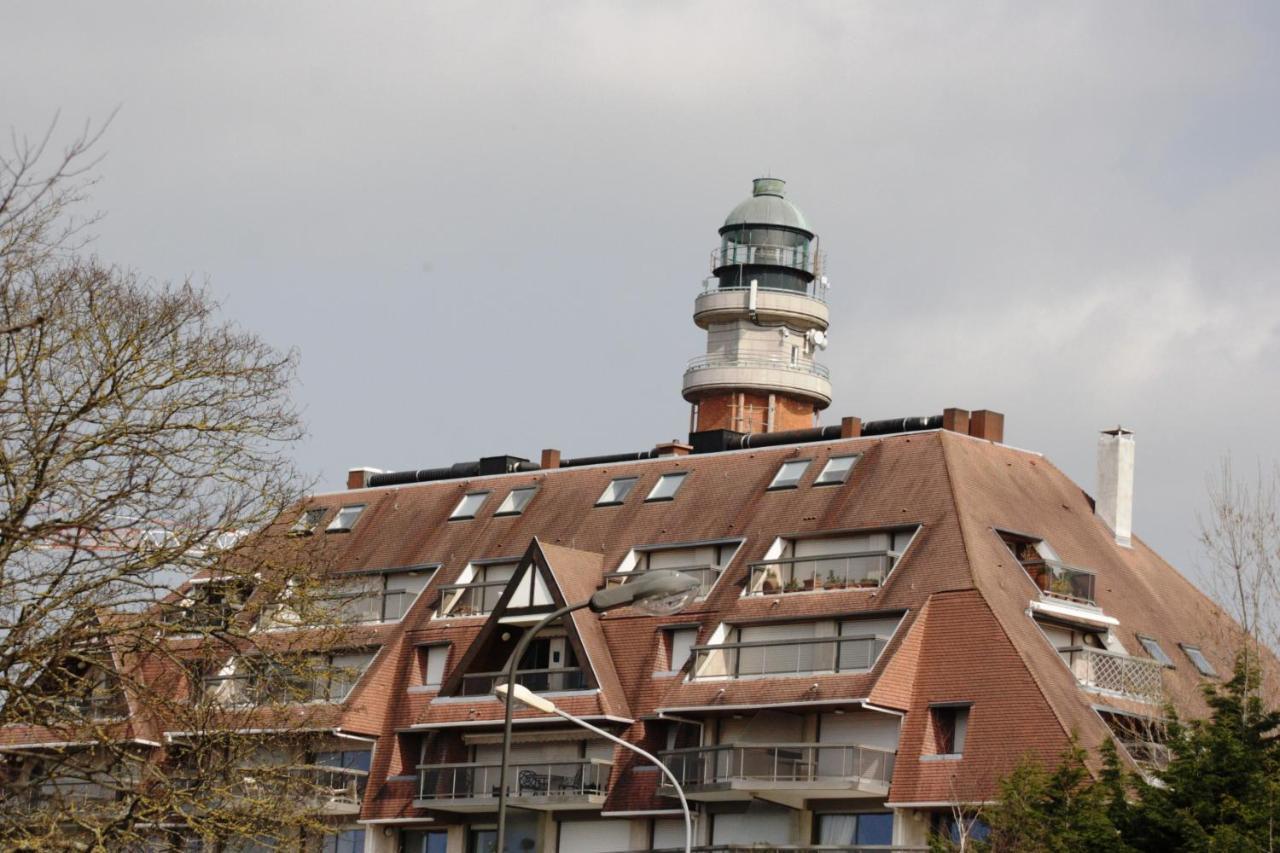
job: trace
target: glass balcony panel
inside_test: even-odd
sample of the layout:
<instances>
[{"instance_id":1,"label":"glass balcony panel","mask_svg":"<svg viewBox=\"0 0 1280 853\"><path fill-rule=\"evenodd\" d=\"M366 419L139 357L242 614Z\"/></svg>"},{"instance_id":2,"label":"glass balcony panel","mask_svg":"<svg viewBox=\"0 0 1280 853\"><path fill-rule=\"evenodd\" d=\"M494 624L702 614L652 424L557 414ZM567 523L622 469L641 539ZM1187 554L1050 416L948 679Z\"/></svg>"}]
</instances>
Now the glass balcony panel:
<instances>
[{"instance_id":1,"label":"glass balcony panel","mask_svg":"<svg viewBox=\"0 0 1280 853\"><path fill-rule=\"evenodd\" d=\"M819 557L789 558L753 563L750 568L749 595L763 595L832 590L875 588L883 584L899 554L890 549Z\"/></svg>"},{"instance_id":2,"label":"glass balcony panel","mask_svg":"<svg viewBox=\"0 0 1280 853\"><path fill-rule=\"evenodd\" d=\"M721 644L693 647L695 680L722 677L733 678L755 676L801 674L867 670L873 665L887 643L886 637L833 637L828 637Z\"/></svg>"}]
</instances>

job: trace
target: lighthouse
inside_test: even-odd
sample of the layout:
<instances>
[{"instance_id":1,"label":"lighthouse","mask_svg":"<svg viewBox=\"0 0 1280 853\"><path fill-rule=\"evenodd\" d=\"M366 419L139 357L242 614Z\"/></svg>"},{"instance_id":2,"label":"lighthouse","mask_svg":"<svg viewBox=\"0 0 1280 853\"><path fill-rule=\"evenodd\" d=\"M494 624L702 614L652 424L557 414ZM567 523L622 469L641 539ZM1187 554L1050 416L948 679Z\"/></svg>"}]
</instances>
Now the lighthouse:
<instances>
[{"instance_id":1,"label":"lighthouse","mask_svg":"<svg viewBox=\"0 0 1280 853\"><path fill-rule=\"evenodd\" d=\"M694 322L707 333L706 353L689 361L683 380L683 397L692 404L691 432L726 429L744 433L762 433L814 427L818 413L832 402L828 369L816 360L817 353L826 347L829 317L819 241L799 209L785 197L785 181L775 178L756 178L751 196L732 209L719 231L720 243L711 256L711 272L695 302Z\"/></svg>"}]
</instances>

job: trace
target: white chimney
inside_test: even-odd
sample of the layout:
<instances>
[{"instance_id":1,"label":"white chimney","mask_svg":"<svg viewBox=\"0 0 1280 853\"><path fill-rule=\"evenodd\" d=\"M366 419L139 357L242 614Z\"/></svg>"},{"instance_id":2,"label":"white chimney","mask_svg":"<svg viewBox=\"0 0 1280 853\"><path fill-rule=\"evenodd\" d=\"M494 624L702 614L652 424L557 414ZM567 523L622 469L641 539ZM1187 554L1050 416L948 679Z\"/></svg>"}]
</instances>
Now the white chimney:
<instances>
[{"instance_id":1,"label":"white chimney","mask_svg":"<svg viewBox=\"0 0 1280 853\"><path fill-rule=\"evenodd\" d=\"M1102 431L1098 441L1097 464L1097 488L1095 512L1114 533L1117 544L1126 547L1131 545L1134 476L1135 444L1132 431L1118 427Z\"/></svg>"}]
</instances>

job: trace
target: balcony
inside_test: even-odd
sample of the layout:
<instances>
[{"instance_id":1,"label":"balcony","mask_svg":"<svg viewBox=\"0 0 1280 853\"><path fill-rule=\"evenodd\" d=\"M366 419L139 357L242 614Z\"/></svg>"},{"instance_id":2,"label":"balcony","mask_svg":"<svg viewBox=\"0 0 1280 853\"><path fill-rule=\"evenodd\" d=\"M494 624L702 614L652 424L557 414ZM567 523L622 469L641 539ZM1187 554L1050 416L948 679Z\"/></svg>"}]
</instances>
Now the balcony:
<instances>
[{"instance_id":1,"label":"balcony","mask_svg":"<svg viewBox=\"0 0 1280 853\"><path fill-rule=\"evenodd\" d=\"M800 809L808 798L886 797L892 777L896 752L861 745L808 743L774 744L742 743L664 751L660 757L681 783L688 798L702 801L747 800L754 795L767 792L768 798ZM664 782L663 793L674 796L674 791Z\"/></svg>"},{"instance_id":2,"label":"balcony","mask_svg":"<svg viewBox=\"0 0 1280 853\"><path fill-rule=\"evenodd\" d=\"M371 623L400 621L414 600L417 593L406 590L390 590L381 592L362 594L354 593L330 597L326 602L336 621L343 623Z\"/></svg>"},{"instance_id":3,"label":"balcony","mask_svg":"<svg viewBox=\"0 0 1280 853\"><path fill-rule=\"evenodd\" d=\"M1165 696L1162 678L1163 667L1156 661L1089 647L1078 646L1059 649L1059 653L1082 688L1100 693L1140 702L1159 704L1164 701Z\"/></svg>"},{"instance_id":4,"label":"balcony","mask_svg":"<svg viewBox=\"0 0 1280 853\"><path fill-rule=\"evenodd\" d=\"M694 322L704 329L715 323L732 321L754 312L758 320L770 323L782 322L797 330L825 329L829 322L829 308L825 300L826 287L817 282L809 282L804 290L761 287L756 288L753 298L750 286L724 287L715 279L710 279L702 292L695 299Z\"/></svg>"},{"instance_id":5,"label":"balcony","mask_svg":"<svg viewBox=\"0 0 1280 853\"><path fill-rule=\"evenodd\" d=\"M587 682L583 670L579 667L562 667L558 668L522 669L516 672L516 682L536 693L568 691L587 689ZM461 696L486 696L492 694L495 686L506 681L507 672L494 672L470 673L462 677Z\"/></svg>"},{"instance_id":6,"label":"balcony","mask_svg":"<svg viewBox=\"0 0 1280 853\"><path fill-rule=\"evenodd\" d=\"M687 400L709 390L732 388L799 395L828 405L831 400L831 387L828 368L808 358L792 360L784 357L771 357L767 354L751 355L748 351L732 354L707 354L690 359L684 374L682 392Z\"/></svg>"},{"instance_id":7,"label":"balcony","mask_svg":"<svg viewBox=\"0 0 1280 853\"><path fill-rule=\"evenodd\" d=\"M509 584L509 578L497 581L462 583L442 585L439 611L441 617L465 617L490 615L505 589Z\"/></svg>"},{"instance_id":8,"label":"balcony","mask_svg":"<svg viewBox=\"0 0 1280 853\"><path fill-rule=\"evenodd\" d=\"M1043 597L1078 604L1094 606L1095 575L1091 572L1059 562L1050 560L1033 560L1021 562L1024 570L1040 590Z\"/></svg>"},{"instance_id":9,"label":"balcony","mask_svg":"<svg viewBox=\"0 0 1280 853\"><path fill-rule=\"evenodd\" d=\"M766 845L748 844L718 844L714 845L696 845L691 848L692 853L929 853L929 847L870 845L784 845L770 844ZM684 853L685 847L651 849L648 853Z\"/></svg>"},{"instance_id":10,"label":"balcony","mask_svg":"<svg viewBox=\"0 0 1280 853\"><path fill-rule=\"evenodd\" d=\"M723 572L723 567L711 565L690 566L674 567L666 570L679 572L698 579L699 583L698 597L703 598L708 594ZM629 572L613 572L605 575L606 586L613 586L622 584L630 580L643 575L644 571L631 571Z\"/></svg>"},{"instance_id":11,"label":"balcony","mask_svg":"<svg viewBox=\"0 0 1280 853\"><path fill-rule=\"evenodd\" d=\"M747 591L749 595L767 595L851 589L872 589L880 587L891 571L900 554L890 550L878 550L815 557L789 558L751 563Z\"/></svg>"},{"instance_id":12,"label":"balcony","mask_svg":"<svg viewBox=\"0 0 1280 853\"><path fill-rule=\"evenodd\" d=\"M508 767L508 802L521 807L546 811L601 808L605 798L613 762L601 759L580 759L571 761L527 762L514 763ZM501 768L499 764L463 763L419 766L419 791L415 807L457 812L488 812L496 809Z\"/></svg>"},{"instance_id":13,"label":"balcony","mask_svg":"<svg viewBox=\"0 0 1280 853\"><path fill-rule=\"evenodd\" d=\"M832 636L717 644L693 647L692 680L733 679L763 676L805 675L819 673L864 672L872 668L890 638L879 636Z\"/></svg>"}]
</instances>

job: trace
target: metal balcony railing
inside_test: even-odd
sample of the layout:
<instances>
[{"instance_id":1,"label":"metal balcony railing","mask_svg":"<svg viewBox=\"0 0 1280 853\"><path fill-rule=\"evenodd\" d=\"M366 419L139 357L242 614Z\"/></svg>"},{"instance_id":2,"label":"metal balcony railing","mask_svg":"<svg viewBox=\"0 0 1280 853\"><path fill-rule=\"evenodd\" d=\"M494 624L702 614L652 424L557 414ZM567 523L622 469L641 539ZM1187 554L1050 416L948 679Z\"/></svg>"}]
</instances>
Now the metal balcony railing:
<instances>
[{"instance_id":1,"label":"metal balcony railing","mask_svg":"<svg viewBox=\"0 0 1280 853\"><path fill-rule=\"evenodd\" d=\"M29 790L30 804L37 806L61 803L66 804L104 803L117 801L123 797L125 789L125 781L104 783L86 779L50 779Z\"/></svg>"},{"instance_id":2,"label":"metal balcony railing","mask_svg":"<svg viewBox=\"0 0 1280 853\"><path fill-rule=\"evenodd\" d=\"M767 595L815 591L872 588L880 587L891 571L900 554L889 549L814 557L788 558L750 563L748 595Z\"/></svg>"},{"instance_id":3,"label":"metal balcony railing","mask_svg":"<svg viewBox=\"0 0 1280 853\"><path fill-rule=\"evenodd\" d=\"M697 578L699 582L698 598L706 596L719 578L723 571L723 567L711 565L698 565L694 566L675 567L663 570L676 571ZM613 572L605 575L606 586L613 586L622 584L632 579L643 576L644 571L631 571L629 572Z\"/></svg>"},{"instance_id":4,"label":"metal balcony railing","mask_svg":"<svg viewBox=\"0 0 1280 853\"><path fill-rule=\"evenodd\" d=\"M821 267L820 256L808 246L788 246L741 244L731 243L713 250L711 257L711 271L728 266L749 265L762 265L782 267L803 271L816 276L820 274Z\"/></svg>"},{"instance_id":5,"label":"metal balcony railing","mask_svg":"<svg viewBox=\"0 0 1280 853\"><path fill-rule=\"evenodd\" d=\"M275 704L301 703L328 698L327 684L321 679L314 679L298 674L247 673L243 674L212 676L203 679L204 695L211 700L225 706L257 706Z\"/></svg>"},{"instance_id":6,"label":"metal balcony railing","mask_svg":"<svg viewBox=\"0 0 1280 853\"><path fill-rule=\"evenodd\" d=\"M507 795L513 798L580 799L605 794L612 769L612 761L600 759L580 759L567 761L519 762L509 766L507 776ZM465 799L498 799L500 788L500 765L481 763L419 765L419 799L442 801Z\"/></svg>"},{"instance_id":7,"label":"metal balcony railing","mask_svg":"<svg viewBox=\"0 0 1280 853\"><path fill-rule=\"evenodd\" d=\"M1164 700L1163 667L1159 662L1095 648L1078 646L1059 649L1059 653L1070 669L1081 687L1138 701L1158 704Z\"/></svg>"},{"instance_id":8,"label":"metal balcony railing","mask_svg":"<svg viewBox=\"0 0 1280 853\"><path fill-rule=\"evenodd\" d=\"M693 679L737 678L768 675L792 675L865 671L871 668L888 642L888 637L868 635L864 636L837 636L718 644L693 647Z\"/></svg>"},{"instance_id":9,"label":"metal balcony railing","mask_svg":"<svg viewBox=\"0 0 1280 853\"><path fill-rule=\"evenodd\" d=\"M702 355L688 361L686 372L717 368L733 368L781 370L815 376L824 379L829 379L829 371L827 367L816 362L800 360L793 362L783 358L771 358L763 356L731 355Z\"/></svg>"},{"instance_id":10,"label":"metal balcony railing","mask_svg":"<svg viewBox=\"0 0 1280 853\"><path fill-rule=\"evenodd\" d=\"M760 783L761 788L780 783L843 784L853 781L866 781L886 785L891 781L896 755L895 751L858 745L801 743L768 744L738 743L672 750L660 753L660 757L684 787L692 790L738 783Z\"/></svg>"},{"instance_id":11,"label":"metal balcony railing","mask_svg":"<svg viewBox=\"0 0 1280 853\"><path fill-rule=\"evenodd\" d=\"M338 622L369 623L397 621L403 617L416 594L405 590L390 590L365 594L355 593L330 597L327 601L330 605Z\"/></svg>"},{"instance_id":12,"label":"metal balcony railing","mask_svg":"<svg viewBox=\"0 0 1280 853\"><path fill-rule=\"evenodd\" d=\"M1045 597L1060 599L1072 602L1094 605L1095 576L1092 572L1059 562L1048 560L1036 560L1022 562L1023 568Z\"/></svg>"},{"instance_id":13,"label":"metal balcony railing","mask_svg":"<svg viewBox=\"0 0 1280 853\"><path fill-rule=\"evenodd\" d=\"M516 682L536 693L577 690L585 689L587 684L583 670L579 667L561 667L557 668L525 669L516 670ZM507 672L496 672L470 673L463 676L462 681L461 696L482 696L492 694L495 686L506 682Z\"/></svg>"},{"instance_id":14,"label":"metal balcony railing","mask_svg":"<svg viewBox=\"0 0 1280 853\"><path fill-rule=\"evenodd\" d=\"M289 769L290 775L301 778L306 784L315 790L310 794L323 806L359 807L368 781L368 772L364 770L323 765L304 765Z\"/></svg>"},{"instance_id":15,"label":"metal balcony railing","mask_svg":"<svg viewBox=\"0 0 1280 853\"><path fill-rule=\"evenodd\" d=\"M487 615L491 613L509 582L509 578L497 581L475 582L440 585L441 596L440 614L454 617Z\"/></svg>"},{"instance_id":16,"label":"metal balcony railing","mask_svg":"<svg viewBox=\"0 0 1280 853\"><path fill-rule=\"evenodd\" d=\"M822 303L826 303L827 286L821 284L820 280L816 279L806 283L803 289L777 288L758 286L757 291L761 293L780 293L790 295L806 297ZM709 278L704 281L702 295L723 292L736 292L743 293L751 291L749 286L724 286L717 278Z\"/></svg>"}]
</instances>

